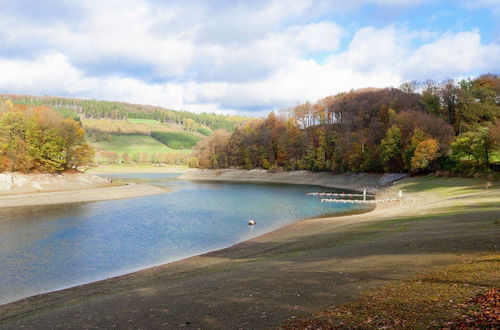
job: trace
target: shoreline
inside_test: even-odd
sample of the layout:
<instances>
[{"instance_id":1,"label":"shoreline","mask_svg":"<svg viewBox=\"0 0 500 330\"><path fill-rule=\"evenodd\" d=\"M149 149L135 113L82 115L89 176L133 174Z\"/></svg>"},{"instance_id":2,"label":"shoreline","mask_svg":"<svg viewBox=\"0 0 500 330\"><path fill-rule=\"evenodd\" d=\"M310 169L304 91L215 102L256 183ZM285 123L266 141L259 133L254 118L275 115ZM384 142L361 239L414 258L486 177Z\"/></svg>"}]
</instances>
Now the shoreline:
<instances>
[{"instance_id":1,"label":"shoreline","mask_svg":"<svg viewBox=\"0 0 500 330\"><path fill-rule=\"evenodd\" d=\"M166 166L116 166L102 165L94 168L90 168L86 173L93 174L119 174L142 173L183 173L187 171L189 167L183 166L176 166L172 165Z\"/></svg>"},{"instance_id":2,"label":"shoreline","mask_svg":"<svg viewBox=\"0 0 500 330\"><path fill-rule=\"evenodd\" d=\"M408 258L394 254L394 260L383 258L377 262L362 256L372 251L363 242L357 243L349 233L361 226L397 217L419 217L423 214L433 214L441 207L457 204L456 198L436 198L436 194L424 193L414 193L404 201L380 205L368 213L336 217L310 219L294 223L258 237L223 249L127 274L62 290L25 298L0 306L0 326L35 309L51 311L68 322L83 322L76 315L93 311L100 316L97 325L110 326L114 324L130 325L130 308L138 308L148 314L153 306L160 301L168 307L168 320L172 326L190 320L199 326L211 328L228 327L229 318L231 327L244 326L250 314L256 327L280 324L286 318L299 313L309 313L331 301L350 299L352 293L362 292L345 281L343 273L353 273L352 267L372 273L385 272L388 279L381 282L371 275L362 282L362 288L372 287L395 277L386 273L388 266L398 278L431 266L447 264L464 258L469 254L465 253L458 256L445 250L426 257L410 254ZM263 321L261 311L256 314L240 309L249 304L263 304L271 309L277 303L276 298L301 308L280 308L274 320L269 313ZM402 251L402 246L407 246L408 238L390 240L391 250ZM481 201L499 197L497 190L477 193ZM355 255L361 253L359 262L349 261L353 243L360 244L361 250L356 249ZM337 246L336 240L323 240L330 235L337 235L342 243L344 231L349 244ZM267 303L258 301L257 297L269 295L273 292L282 292ZM498 208L491 214L487 212L481 217L481 221L498 216ZM314 272L312 283L310 271L319 268L331 269L327 273ZM195 290L204 304L194 303L191 297ZM65 301L73 301L68 310L57 307ZM338 251L324 260L324 250ZM299 290L310 303L304 304L301 294L288 295ZM166 325L151 319L147 324L151 326ZM331 286L328 273L333 275L337 284ZM222 309L217 299L229 302ZM228 296L238 300L238 304L228 301ZM322 291L332 293L326 296L315 294ZM111 302L116 303L116 309L108 309ZM243 290L249 293L242 296L235 293ZM202 311L206 317L193 317ZM492 244L490 236L483 245ZM108 322L108 315L113 315L112 324ZM45 319L45 324L55 324L49 319ZM221 288L218 283L224 283L228 287ZM454 214L451 221L461 218ZM393 193L395 188L389 188L387 193ZM273 276L261 276L271 271ZM178 303L171 304L172 299L178 299ZM23 319L29 324L31 318ZM122 313L119 308L129 310ZM78 302L73 302L79 296Z\"/></svg>"},{"instance_id":3,"label":"shoreline","mask_svg":"<svg viewBox=\"0 0 500 330\"><path fill-rule=\"evenodd\" d=\"M148 196L166 193L167 190L147 184L128 185L107 187L59 191L30 193L23 193L0 196L0 209L5 208L29 206L37 206L63 204L90 202L124 199Z\"/></svg>"},{"instance_id":4,"label":"shoreline","mask_svg":"<svg viewBox=\"0 0 500 330\"><path fill-rule=\"evenodd\" d=\"M304 171L281 172L273 173L262 170L252 170L248 171L231 169L221 170L210 170L188 169L177 167L161 167L155 168L133 167L113 168L98 168L90 174L86 173L66 174L32 174L6 173L2 174L2 179L5 186L9 186L9 189L0 190L0 208L62 204L133 198L165 193L164 189L146 184L117 186L110 183L107 179L97 176L97 174L159 173L182 173L179 179L191 181L249 182L258 183L277 183L321 186L331 188L362 191L364 189L371 193L376 192L402 178L405 175L393 174L346 174L316 173Z\"/></svg>"},{"instance_id":5,"label":"shoreline","mask_svg":"<svg viewBox=\"0 0 500 330\"><path fill-rule=\"evenodd\" d=\"M328 188L344 189L352 191L363 191L365 188L369 193L374 193L379 191L406 177L406 174L390 174L358 173L336 174L328 172L292 171L268 172L270 171L257 169L251 170L225 169L188 169L178 178L183 180L194 181L236 182L261 183L275 183L322 186Z\"/></svg>"},{"instance_id":6,"label":"shoreline","mask_svg":"<svg viewBox=\"0 0 500 330\"><path fill-rule=\"evenodd\" d=\"M166 193L166 190L147 184L128 184L126 185L100 188L31 193L27 194L0 195L0 209L27 206L36 206L112 200L138 197ZM204 181L250 183L260 183L264 184L271 183L286 184L311 185L329 188L338 188L324 181L325 176L318 175L319 179L314 177L319 173L300 171L286 172L288 177L281 176L273 178L274 174L263 170L244 171L240 170L224 170L226 176L220 177L220 170L210 170L186 169L178 179L190 181ZM333 214L302 219L246 241L241 241L230 246L177 260L150 266L145 268L132 270L123 274L119 274L102 279L61 288L18 299L1 304L0 307L30 298L72 289L122 277L194 258L212 254L231 249L292 225L299 222L315 220L353 217L373 212L377 209L376 205L361 211L348 211L347 213ZM180 173L175 171L155 172L136 172L133 167L126 167L123 172L103 171L96 171L90 175L95 176L99 174L158 173ZM374 184L379 181L382 175L353 175L367 177ZM252 172L253 179L244 175L245 172ZM367 189L372 192L378 191L380 187ZM345 190L355 191L355 189L343 186ZM327 175L326 178L337 177L339 175ZM297 175L302 176L302 180L297 180ZM315 183L307 183L312 179ZM198 175L205 176L200 179ZM364 183L368 182L365 177Z\"/></svg>"},{"instance_id":7,"label":"shoreline","mask_svg":"<svg viewBox=\"0 0 500 330\"><path fill-rule=\"evenodd\" d=\"M0 173L0 209L14 207L52 205L111 200L139 197L164 193L167 191L155 186L144 184L133 184L121 185L113 184L109 179L98 176L85 173L41 174Z\"/></svg>"},{"instance_id":8,"label":"shoreline","mask_svg":"<svg viewBox=\"0 0 500 330\"><path fill-rule=\"evenodd\" d=\"M48 192L41 192L26 194L19 194L3 196L0 195L0 210L5 209L23 206L37 206L113 200L131 198L166 193L167 190L147 184L140 184L131 183L124 185L109 187L90 189L69 190ZM299 222L326 219L331 219L363 215L372 212L376 209L376 205L368 205L364 209L345 211L337 214L333 213L301 219L248 240L238 242L229 246L176 260L152 265L145 268L138 268L101 279L74 285L61 287L57 289L48 291L2 303L0 303L0 307L19 301L57 292L94 284L123 277L191 259L232 249L242 244L245 244L278 230L280 230ZM212 180L208 179L200 181L206 181L248 183L257 183L266 184L271 183L295 185L309 185L309 183L292 182L277 178L273 180L248 180L244 178L237 180L232 177L223 180ZM132 171L116 172L104 172L94 173L91 175L104 174L117 174L140 173L135 171L131 167ZM330 188L334 187L317 183L310 183L310 185ZM180 173L175 171L170 172L143 172L146 173ZM189 181L193 179L182 178L185 173L178 178ZM104 192L105 196L95 197ZM350 188L345 190L355 191Z\"/></svg>"}]
</instances>

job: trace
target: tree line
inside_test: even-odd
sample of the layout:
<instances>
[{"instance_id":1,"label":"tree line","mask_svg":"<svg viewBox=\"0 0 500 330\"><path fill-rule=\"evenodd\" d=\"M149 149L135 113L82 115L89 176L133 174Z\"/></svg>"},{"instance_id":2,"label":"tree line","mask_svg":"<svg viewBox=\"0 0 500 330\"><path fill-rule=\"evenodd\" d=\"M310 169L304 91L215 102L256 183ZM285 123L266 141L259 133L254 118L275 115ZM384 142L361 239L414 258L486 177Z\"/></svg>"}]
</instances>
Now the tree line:
<instances>
[{"instance_id":1,"label":"tree line","mask_svg":"<svg viewBox=\"0 0 500 330\"><path fill-rule=\"evenodd\" d=\"M44 105L65 113L70 117L74 118L125 121L129 118L134 119L151 119L156 120L164 124L172 124L181 125L187 131L194 131L201 130L205 133L208 128L211 131L219 129L223 129L231 131L247 118L236 116L222 115L211 113L206 113L196 114L191 112L166 109L159 107L144 105L138 105L120 102L89 100L76 99L72 98L44 97L13 95L8 96L14 103L32 106L39 106Z\"/></svg>"},{"instance_id":2,"label":"tree line","mask_svg":"<svg viewBox=\"0 0 500 330\"><path fill-rule=\"evenodd\" d=\"M500 161L500 75L486 74L473 79L467 79L456 82L450 79L439 83L430 81L420 84L413 82L405 83L398 88L364 89L342 93L322 99L314 103L308 102L272 113L266 119L247 122L241 125L232 133L219 130L196 146L197 166L205 168L252 168L346 172L391 172L424 173L439 169L459 173L481 170L491 171L497 168L494 163Z\"/></svg>"},{"instance_id":3,"label":"tree line","mask_svg":"<svg viewBox=\"0 0 500 330\"><path fill-rule=\"evenodd\" d=\"M0 99L0 171L43 172L53 173L73 169L91 163L93 158L93 151L85 141L85 133L79 122L71 118L64 118L60 113L46 106L38 106L16 105L9 100Z\"/></svg>"}]
</instances>

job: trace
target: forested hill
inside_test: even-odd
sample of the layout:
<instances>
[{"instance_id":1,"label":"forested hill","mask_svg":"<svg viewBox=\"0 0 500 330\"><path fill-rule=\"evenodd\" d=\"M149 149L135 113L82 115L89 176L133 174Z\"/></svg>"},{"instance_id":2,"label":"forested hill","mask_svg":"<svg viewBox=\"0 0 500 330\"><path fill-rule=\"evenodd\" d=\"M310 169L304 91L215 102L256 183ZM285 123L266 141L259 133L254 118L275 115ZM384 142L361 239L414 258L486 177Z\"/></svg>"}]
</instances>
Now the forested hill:
<instances>
[{"instance_id":1,"label":"forested hill","mask_svg":"<svg viewBox=\"0 0 500 330\"><path fill-rule=\"evenodd\" d=\"M231 132L238 125L248 119L244 117L224 115L209 113L196 114L191 112L186 111L172 110L154 106L131 104L123 102L101 101L69 98L42 96L14 95L0 95L9 99L16 104L35 106L47 106L55 109L69 117L87 119L96 119L101 120L105 119L126 121L128 119L135 119L154 120L166 124L171 124L180 125L184 131L199 131L202 135L207 135L212 131L219 129L224 129Z\"/></svg>"},{"instance_id":2,"label":"forested hill","mask_svg":"<svg viewBox=\"0 0 500 330\"><path fill-rule=\"evenodd\" d=\"M308 102L269 115L267 119L248 122L236 129L233 133L219 132L198 144L197 155L200 167L215 168L237 167L248 169L252 168L346 172L398 172L421 173L438 170L464 174L482 172L491 173L498 172L500 160L500 75L486 74L473 79L459 81L447 80L440 83L428 82L419 85L413 82L403 84L400 88L368 89L347 92L325 98L313 103Z\"/></svg>"},{"instance_id":3,"label":"forested hill","mask_svg":"<svg viewBox=\"0 0 500 330\"><path fill-rule=\"evenodd\" d=\"M147 163L160 165L165 164L187 164L190 158L191 150L196 143L218 130L230 132L249 118L237 116L221 115L210 113L197 114L185 111L172 110L146 105L138 105L121 102L86 100L82 99L42 96L12 95L0 95L0 99L9 100L19 111L45 107L53 109L65 118L77 121L85 132L85 140L95 152L95 156L93 160L94 164L128 164ZM7 166L11 168L23 168L18 166Z\"/></svg>"}]
</instances>

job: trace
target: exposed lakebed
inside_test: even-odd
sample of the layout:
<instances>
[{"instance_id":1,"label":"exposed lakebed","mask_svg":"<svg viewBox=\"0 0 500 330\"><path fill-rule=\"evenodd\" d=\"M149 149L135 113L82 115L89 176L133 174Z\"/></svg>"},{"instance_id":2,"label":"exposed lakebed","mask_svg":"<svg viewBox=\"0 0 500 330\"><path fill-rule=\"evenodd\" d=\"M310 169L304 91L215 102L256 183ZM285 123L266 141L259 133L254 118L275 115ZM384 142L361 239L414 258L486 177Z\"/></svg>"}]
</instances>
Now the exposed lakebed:
<instances>
[{"instance_id":1,"label":"exposed lakebed","mask_svg":"<svg viewBox=\"0 0 500 330\"><path fill-rule=\"evenodd\" d=\"M305 196L308 191L335 191L335 189L300 185L238 183L188 182L177 179L178 174L118 174L109 176L116 180L156 184L167 189L165 194L124 200L6 209L0 210L0 304L36 294L103 279L226 247L260 235L301 219L357 210L361 206L350 204L321 204L318 197ZM256 226L247 226L249 218L258 221Z\"/></svg>"}]
</instances>

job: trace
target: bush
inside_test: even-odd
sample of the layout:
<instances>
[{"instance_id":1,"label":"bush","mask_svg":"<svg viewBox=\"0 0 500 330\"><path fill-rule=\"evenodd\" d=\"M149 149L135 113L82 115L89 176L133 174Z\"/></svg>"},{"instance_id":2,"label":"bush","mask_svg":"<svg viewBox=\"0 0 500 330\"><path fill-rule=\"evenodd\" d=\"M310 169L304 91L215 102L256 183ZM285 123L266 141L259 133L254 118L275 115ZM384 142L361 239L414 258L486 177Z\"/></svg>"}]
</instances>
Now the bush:
<instances>
[{"instance_id":1,"label":"bush","mask_svg":"<svg viewBox=\"0 0 500 330\"><path fill-rule=\"evenodd\" d=\"M458 163L456 159L453 157L446 155L448 156L443 156L438 159L437 161L439 169L449 172L450 171L454 171L456 168Z\"/></svg>"},{"instance_id":2,"label":"bush","mask_svg":"<svg viewBox=\"0 0 500 330\"><path fill-rule=\"evenodd\" d=\"M199 168L199 163L197 158L195 157L190 157L188 160L187 164L189 168Z\"/></svg>"}]
</instances>

